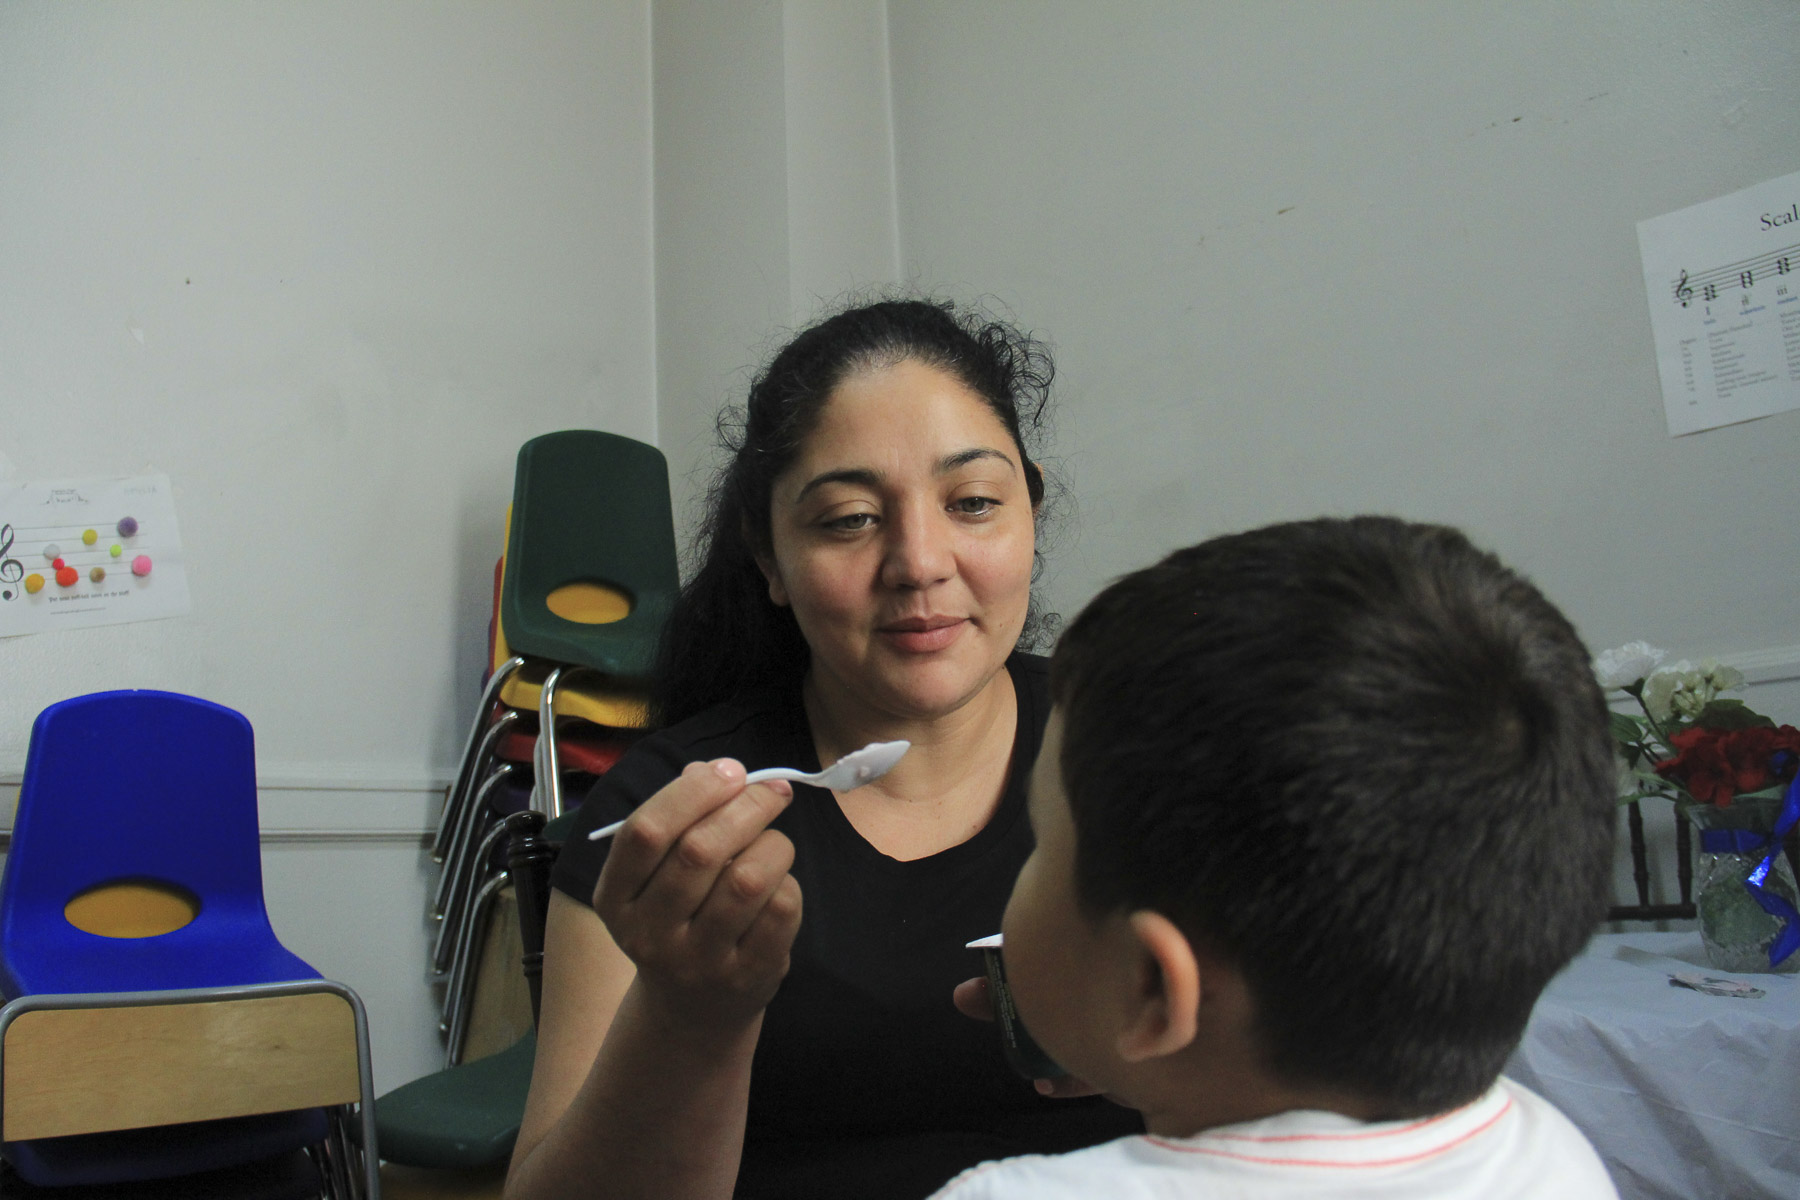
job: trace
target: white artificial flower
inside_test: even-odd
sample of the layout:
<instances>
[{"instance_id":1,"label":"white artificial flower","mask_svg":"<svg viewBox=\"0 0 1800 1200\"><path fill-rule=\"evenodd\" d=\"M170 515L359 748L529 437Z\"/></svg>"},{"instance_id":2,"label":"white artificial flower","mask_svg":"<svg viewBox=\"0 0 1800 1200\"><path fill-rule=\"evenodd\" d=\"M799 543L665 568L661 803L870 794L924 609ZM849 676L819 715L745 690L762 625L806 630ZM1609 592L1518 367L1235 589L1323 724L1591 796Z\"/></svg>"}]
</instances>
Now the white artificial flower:
<instances>
[{"instance_id":1,"label":"white artificial flower","mask_svg":"<svg viewBox=\"0 0 1800 1200\"><path fill-rule=\"evenodd\" d=\"M1743 687L1744 679L1741 671L1706 658L1697 666L1685 659L1654 671L1645 681L1642 700L1647 711L1657 722L1667 722L1673 715L1693 721L1721 692Z\"/></svg>"},{"instance_id":2,"label":"white artificial flower","mask_svg":"<svg viewBox=\"0 0 1800 1200\"><path fill-rule=\"evenodd\" d=\"M1691 681L1678 688L1671 698L1672 707L1683 717L1689 720L1697 719L1704 708L1716 694L1705 674L1696 672Z\"/></svg>"},{"instance_id":3,"label":"white artificial flower","mask_svg":"<svg viewBox=\"0 0 1800 1200\"><path fill-rule=\"evenodd\" d=\"M1666 656L1666 652L1643 641L1635 641L1620 647L1603 652L1594 660L1594 668L1598 681L1603 688L1609 689L1626 687L1641 680L1658 666Z\"/></svg>"},{"instance_id":4,"label":"white artificial flower","mask_svg":"<svg viewBox=\"0 0 1800 1200\"><path fill-rule=\"evenodd\" d=\"M1645 679L1642 700L1649 715L1659 723L1667 722L1677 707L1677 696L1683 696L1702 681L1700 674L1689 661L1684 659L1654 671Z\"/></svg>"},{"instance_id":5,"label":"white artificial flower","mask_svg":"<svg viewBox=\"0 0 1800 1200\"><path fill-rule=\"evenodd\" d=\"M1745 679L1741 671L1736 668L1721 664L1710 658L1702 661L1701 669L1707 676L1715 693L1739 689L1745 685Z\"/></svg>"}]
</instances>

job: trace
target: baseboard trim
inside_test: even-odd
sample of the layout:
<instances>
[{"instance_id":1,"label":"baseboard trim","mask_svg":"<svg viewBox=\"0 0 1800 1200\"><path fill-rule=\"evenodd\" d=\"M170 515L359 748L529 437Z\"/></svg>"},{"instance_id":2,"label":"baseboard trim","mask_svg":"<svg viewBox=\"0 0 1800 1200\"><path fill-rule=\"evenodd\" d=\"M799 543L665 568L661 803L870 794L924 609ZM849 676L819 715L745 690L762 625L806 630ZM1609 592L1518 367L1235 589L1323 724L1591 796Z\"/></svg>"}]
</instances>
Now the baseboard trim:
<instances>
[{"instance_id":1,"label":"baseboard trim","mask_svg":"<svg viewBox=\"0 0 1800 1200\"><path fill-rule=\"evenodd\" d=\"M267 772L258 772L258 804L261 841L266 844L426 843L435 834L436 822L450 784L444 778L375 778L358 775L341 764L321 765L273 764ZM22 778L22 768L0 773L0 846L8 845Z\"/></svg>"},{"instance_id":2,"label":"baseboard trim","mask_svg":"<svg viewBox=\"0 0 1800 1200\"><path fill-rule=\"evenodd\" d=\"M1744 653L1717 656L1721 663L1735 667L1743 673L1749 686L1800 679L1800 643Z\"/></svg>"},{"instance_id":3,"label":"baseboard trim","mask_svg":"<svg viewBox=\"0 0 1800 1200\"><path fill-rule=\"evenodd\" d=\"M258 793L261 839L264 844L319 845L426 843L434 834L437 818L450 785L449 772L410 776L339 762L310 763L272 762L258 766ZM1718 661L1741 670L1749 687L1800 680L1800 643L1716 656ZM0 848L8 844L22 777L22 762L0 767Z\"/></svg>"}]
</instances>

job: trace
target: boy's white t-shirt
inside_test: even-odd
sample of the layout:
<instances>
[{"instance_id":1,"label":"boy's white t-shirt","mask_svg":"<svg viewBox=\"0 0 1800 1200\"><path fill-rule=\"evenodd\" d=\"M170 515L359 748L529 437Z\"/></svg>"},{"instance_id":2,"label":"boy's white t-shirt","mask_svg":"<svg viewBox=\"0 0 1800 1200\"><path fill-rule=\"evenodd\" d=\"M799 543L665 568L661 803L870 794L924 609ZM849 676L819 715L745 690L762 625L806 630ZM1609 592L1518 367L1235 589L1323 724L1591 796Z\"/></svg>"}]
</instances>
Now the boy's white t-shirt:
<instances>
[{"instance_id":1,"label":"boy's white t-shirt","mask_svg":"<svg viewBox=\"0 0 1800 1200\"><path fill-rule=\"evenodd\" d=\"M1283 1200L1290 1197L1379 1197L1383 1200L1458 1200L1475 1197L1526 1200L1616 1200L1617 1193L1598 1157L1583 1135L1551 1104L1518 1083L1502 1078L1480 1100L1429 1119L1368 1124L1333 1112L1296 1111L1181 1138L1135 1135L1060 1156L1031 1155L981 1164L952 1179L932 1200L1059 1200L1080 1197L1233 1200Z\"/></svg>"}]
</instances>

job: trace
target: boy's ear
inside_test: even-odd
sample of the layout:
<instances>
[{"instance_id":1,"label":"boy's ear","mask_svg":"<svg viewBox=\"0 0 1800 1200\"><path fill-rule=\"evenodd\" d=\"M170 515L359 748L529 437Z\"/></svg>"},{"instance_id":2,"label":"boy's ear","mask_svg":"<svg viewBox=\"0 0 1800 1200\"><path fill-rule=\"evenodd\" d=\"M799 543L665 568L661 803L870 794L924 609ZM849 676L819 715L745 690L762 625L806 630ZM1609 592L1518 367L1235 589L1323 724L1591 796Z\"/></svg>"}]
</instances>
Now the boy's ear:
<instances>
[{"instance_id":1,"label":"boy's ear","mask_svg":"<svg viewBox=\"0 0 1800 1200\"><path fill-rule=\"evenodd\" d=\"M1179 1052L1190 1044L1196 1036L1202 981L1199 963L1185 935L1165 915L1149 910L1138 910L1127 918L1134 964L1133 994L1128 998L1129 1011L1117 1041L1117 1051L1124 1061L1134 1063Z\"/></svg>"}]
</instances>

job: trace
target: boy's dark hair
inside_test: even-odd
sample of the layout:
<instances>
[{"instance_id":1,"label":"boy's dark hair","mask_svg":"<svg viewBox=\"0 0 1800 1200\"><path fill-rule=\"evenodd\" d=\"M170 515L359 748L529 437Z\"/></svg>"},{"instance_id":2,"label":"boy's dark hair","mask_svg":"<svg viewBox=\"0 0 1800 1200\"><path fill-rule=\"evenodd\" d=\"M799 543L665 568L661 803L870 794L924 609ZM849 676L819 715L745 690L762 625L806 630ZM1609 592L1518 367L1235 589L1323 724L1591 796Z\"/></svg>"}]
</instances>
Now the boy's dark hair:
<instances>
[{"instance_id":1,"label":"boy's dark hair","mask_svg":"<svg viewBox=\"0 0 1800 1200\"><path fill-rule=\"evenodd\" d=\"M1588 939L1608 903L1614 818L1614 770L1605 705L1576 630L1533 586L1451 529L1365 516L1276 525L1195 545L1110 585L1071 623L1053 657L1050 688L1065 718L1061 769L1077 832L1076 888L1092 914L1147 908L1167 914L1197 943L1235 963L1252 991L1258 1042L1272 1073L1291 1082L1338 1087L1377 1101L1393 1117L1433 1114L1473 1099L1490 1086L1521 1035L1539 991Z\"/></svg>"},{"instance_id":2,"label":"boy's dark hair","mask_svg":"<svg viewBox=\"0 0 1800 1200\"><path fill-rule=\"evenodd\" d=\"M1044 420L1054 368L1046 347L1027 333L975 309L926 299L882 299L841 310L794 335L752 383L744 409L723 412L718 425L721 447L730 457L712 484L696 545L697 568L679 595L662 636L650 704L657 724L671 724L747 691L799 683L809 662L809 650L790 610L772 604L754 556L770 549L771 486L797 456L833 389L861 371L911 360L945 371L981 398L1006 428L1019 453L1033 505L1044 499L1045 480L1028 447ZM1031 645L1044 623L1034 599L1020 643Z\"/></svg>"}]
</instances>

